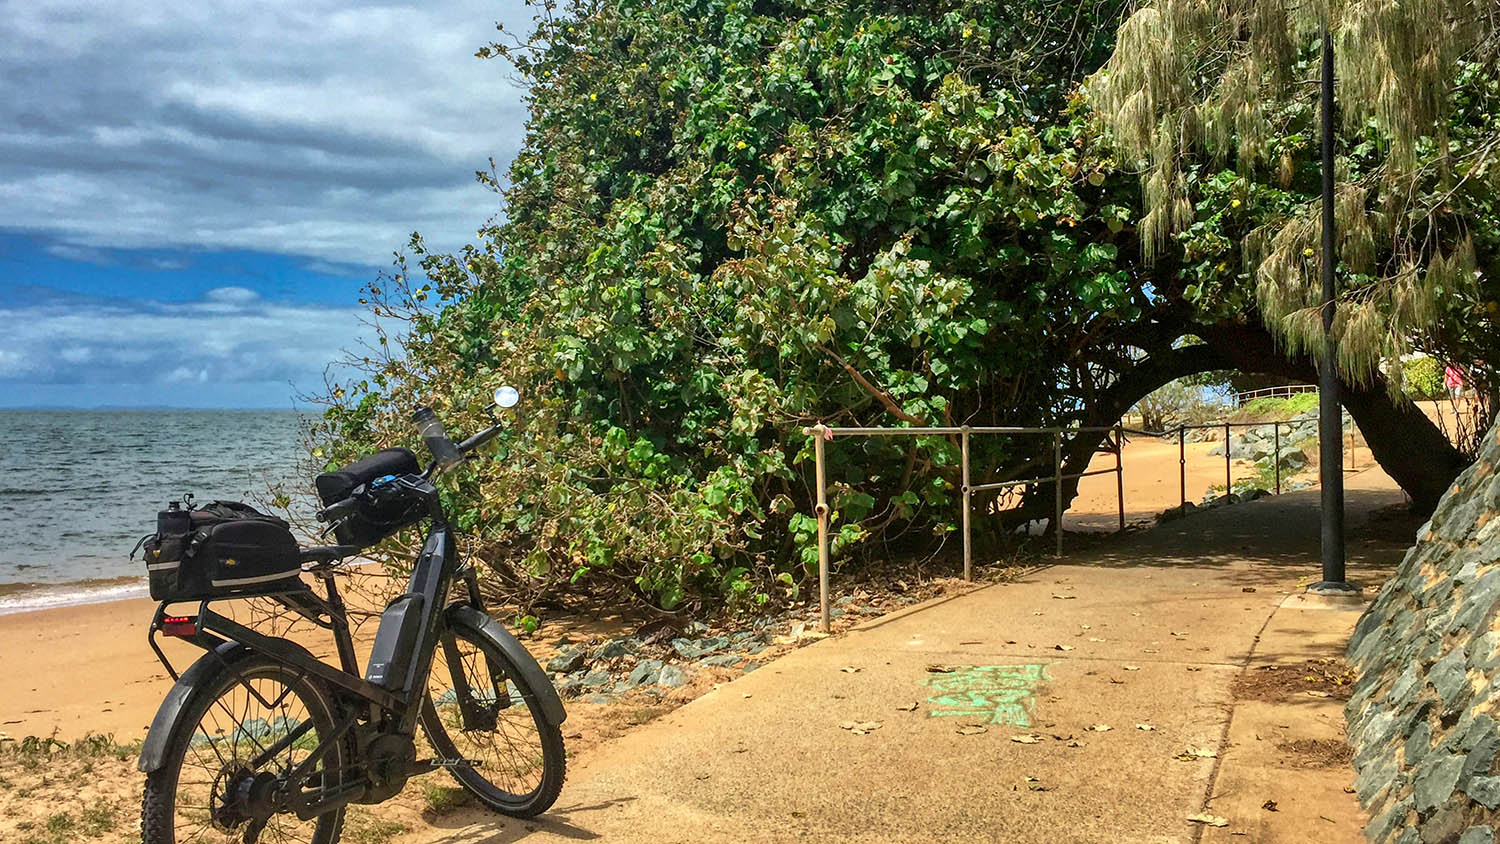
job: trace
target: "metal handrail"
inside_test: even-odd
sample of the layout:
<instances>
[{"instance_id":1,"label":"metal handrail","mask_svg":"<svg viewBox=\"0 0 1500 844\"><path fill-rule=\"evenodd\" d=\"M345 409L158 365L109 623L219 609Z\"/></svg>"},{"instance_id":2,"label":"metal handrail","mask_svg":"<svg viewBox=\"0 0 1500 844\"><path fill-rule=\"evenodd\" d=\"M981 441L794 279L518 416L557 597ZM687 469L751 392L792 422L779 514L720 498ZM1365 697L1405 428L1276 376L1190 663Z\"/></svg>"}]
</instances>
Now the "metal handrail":
<instances>
[{"instance_id":1,"label":"metal handrail","mask_svg":"<svg viewBox=\"0 0 1500 844\"><path fill-rule=\"evenodd\" d=\"M830 510L826 498L825 443L838 436L960 436L962 493L963 579L972 582L972 550L970 518L973 493L1050 482L1054 484L1054 524L1057 557L1063 554L1063 481L1107 474L1116 474L1119 531L1126 529L1123 480L1123 443L1125 434L1163 438L1177 436L1179 449L1180 506L1186 507L1186 432L1190 430L1224 430L1226 495L1233 491L1231 443L1232 429L1273 426L1275 493L1282 494L1280 426L1292 423L1275 420L1268 422L1233 422L1182 424L1166 431L1150 431L1123 426L1033 427L1011 426L858 427L831 427L819 424L801 429L814 440L816 487L815 512L818 524L821 630L830 632L829 576L830 572L828 534ZM970 482L970 438L975 435L1049 435L1053 438L1054 473L1050 476L976 484ZM1072 474L1063 474L1062 435L1087 432L1113 432L1114 447L1115 467Z\"/></svg>"},{"instance_id":2,"label":"metal handrail","mask_svg":"<svg viewBox=\"0 0 1500 844\"><path fill-rule=\"evenodd\" d=\"M1298 385L1284 385L1239 392L1235 393L1235 407L1243 406L1247 402L1263 397L1290 396L1298 394L1318 391L1318 385L1306 384Z\"/></svg>"}]
</instances>

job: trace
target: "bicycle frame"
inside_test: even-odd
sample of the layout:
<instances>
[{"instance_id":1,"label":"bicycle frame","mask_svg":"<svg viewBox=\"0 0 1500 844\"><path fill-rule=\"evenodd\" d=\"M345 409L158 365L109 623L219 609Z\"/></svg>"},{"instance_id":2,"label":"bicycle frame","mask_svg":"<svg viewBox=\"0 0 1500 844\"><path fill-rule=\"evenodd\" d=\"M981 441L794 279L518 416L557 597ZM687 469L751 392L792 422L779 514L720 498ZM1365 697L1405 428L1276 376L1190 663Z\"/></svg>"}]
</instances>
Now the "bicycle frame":
<instances>
[{"instance_id":1,"label":"bicycle frame","mask_svg":"<svg viewBox=\"0 0 1500 844\"><path fill-rule=\"evenodd\" d=\"M353 730L360 729L369 734L414 737L418 716L426 700L426 680L439 645L453 670L459 706L466 725L481 717L460 663L455 639L444 630L445 601L457 576L467 582L467 604L483 612L476 574L470 566L459 572L455 543L446 519L434 519L412 571L406 596L418 595L422 602L418 636L405 677L394 691L360 676L345 606L330 569L314 570L327 587L326 599L307 589L202 600L195 618L166 620L167 601L159 604L147 638L152 648L180 688L184 683L154 638L169 625L180 625L171 634L206 649L218 665L231 667L233 655L259 652L302 675L315 677L329 685L343 701L355 703L336 722L333 729L289 775L287 808L304 820L358 800L383 783L372 780L370 770L354 781L325 784L305 793L301 787L324 757ZM247 597L270 597L333 632L340 666L330 666L296 643L260 633L209 608L213 601ZM148 772L163 764L168 727L186 701L185 693L174 702L170 693L150 730L138 767ZM253 770L304 736L315 725L308 719L248 762ZM462 760L411 761L404 770L382 771L381 780L400 780L447 765L462 764ZM249 683L240 684L269 707ZM495 704L508 707L509 699L502 696ZM497 688L504 688L502 676L493 678ZM358 758L351 760L357 768L369 760ZM191 633L181 630L190 621Z\"/></svg>"}]
</instances>

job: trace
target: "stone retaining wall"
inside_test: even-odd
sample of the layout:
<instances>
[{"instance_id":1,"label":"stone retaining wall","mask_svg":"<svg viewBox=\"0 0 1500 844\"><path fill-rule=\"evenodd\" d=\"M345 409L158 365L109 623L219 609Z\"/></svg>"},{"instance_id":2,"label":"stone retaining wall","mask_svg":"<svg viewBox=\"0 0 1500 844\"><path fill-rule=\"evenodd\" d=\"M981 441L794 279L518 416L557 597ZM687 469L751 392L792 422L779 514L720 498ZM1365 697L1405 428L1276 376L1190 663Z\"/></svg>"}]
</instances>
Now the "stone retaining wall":
<instances>
[{"instance_id":1,"label":"stone retaining wall","mask_svg":"<svg viewBox=\"0 0 1500 844\"><path fill-rule=\"evenodd\" d=\"M1358 678L1346 714L1357 776L1354 789L1372 818L1365 831L1371 842L1456 842L1472 844L1495 841L1500 829L1500 783L1496 762L1500 746L1500 627L1496 618L1500 594L1500 428L1488 432L1484 454L1447 492L1431 520L1418 531L1418 540L1358 624L1348 654Z\"/></svg>"}]
</instances>

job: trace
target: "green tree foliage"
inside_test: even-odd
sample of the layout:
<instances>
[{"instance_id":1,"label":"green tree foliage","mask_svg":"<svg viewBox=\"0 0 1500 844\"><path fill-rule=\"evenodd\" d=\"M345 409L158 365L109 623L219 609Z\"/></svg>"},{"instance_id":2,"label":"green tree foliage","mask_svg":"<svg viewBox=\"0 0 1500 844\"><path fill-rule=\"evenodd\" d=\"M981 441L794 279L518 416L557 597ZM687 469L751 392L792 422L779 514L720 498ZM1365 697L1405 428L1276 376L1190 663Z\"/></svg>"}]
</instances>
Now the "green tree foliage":
<instances>
[{"instance_id":1,"label":"green tree foliage","mask_svg":"<svg viewBox=\"0 0 1500 844\"><path fill-rule=\"evenodd\" d=\"M1047 3L1008 9L980 3L814 4L678 0L587 4L543 15L534 37L481 52L510 58L530 86L531 124L504 191L506 216L459 256L429 254L417 238L410 247L428 281L416 281L404 266L371 296L379 316L408 321L404 350L370 358L371 376L337 394L322 452L331 464L405 437L410 408L428 401L458 429L480 424L471 411L498 382L513 381L527 394L515 428L492 460L457 479L461 524L477 527L496 582L514 590L624 586L666 608L698 595L759 602L794 590L815 560L803 424L925 424L992 420L1066 422L1110 366L1129 366L1129 351L1106 327L1136 319L1151 301L1118 262L1132 188L1089 152L1094 134L1071 87L1106 56L1118 4L1093 4L1062 14ZM830 450L836 555L845 556L873 535L943 534L953 528L957 443L934 436L913 441L839 441ZM995 466L1018 446L996 441L985 459Z\"/></svg>"},{"instance_id":2,"label":"green tree foliage","mask_svg":"<svg viewBox=\"0 0 1500 844\"><path fill-rule=\"evenodd\" d=\"M1323 336L1318 308L1321 235L1317 183L1318 27L1326 22L1335 40L1342 127L1336 210L1342 291L1334 327L1341 373L1347 379L1368 384L1380 364L1419 348L1457 359L1494 359L1497 261L1495 196L1500 185L1500 104L1496 60L1500 53L1500 10L1486 0L1329 0L1297 5L1275 0L1152 0L1129 17L1107 67L1091 83L1092 96L1126 160L1143 162L1143 248L1148 259L1178 243L1192 251L1217 234L1242 243L1250 283L1232 282L1239 291L1252 292L1263 319L1295 350L1321 351ZM1390 367L1389 389L1399 395L1401 367ZM1211 226L1222 214L1239 225ZM1213 295L1216 283L1196 291Z\"/></svg>"}]
</instances>

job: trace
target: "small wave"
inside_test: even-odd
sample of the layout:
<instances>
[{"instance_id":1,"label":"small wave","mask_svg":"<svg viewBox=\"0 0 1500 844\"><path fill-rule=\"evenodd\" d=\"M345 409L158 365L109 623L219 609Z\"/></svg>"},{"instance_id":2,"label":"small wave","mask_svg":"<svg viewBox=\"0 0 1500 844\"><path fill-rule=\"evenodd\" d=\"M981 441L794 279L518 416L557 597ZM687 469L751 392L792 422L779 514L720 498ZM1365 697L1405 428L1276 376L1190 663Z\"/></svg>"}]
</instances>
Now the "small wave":
<instances>
[{"instance_id":1,"label":"small wave","mask_svg":"<svg viewBox=\"0 0 1500 844\"><path fill-rule=\"evenodd\" d=\"M118 577L89 579L60 584L16 583L0 584L0 615L66 606L121 600L147 596L148 588L145 579L140 577Z\"/></svg>"}]
</instances>

